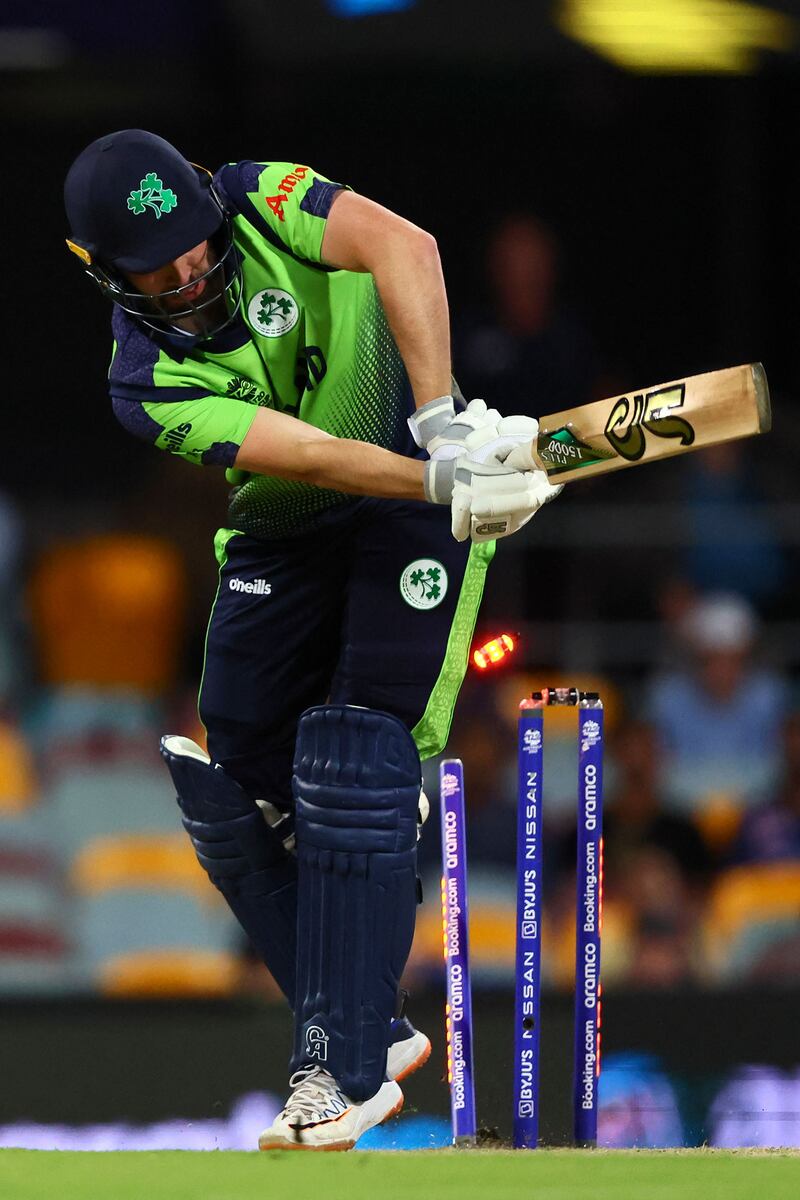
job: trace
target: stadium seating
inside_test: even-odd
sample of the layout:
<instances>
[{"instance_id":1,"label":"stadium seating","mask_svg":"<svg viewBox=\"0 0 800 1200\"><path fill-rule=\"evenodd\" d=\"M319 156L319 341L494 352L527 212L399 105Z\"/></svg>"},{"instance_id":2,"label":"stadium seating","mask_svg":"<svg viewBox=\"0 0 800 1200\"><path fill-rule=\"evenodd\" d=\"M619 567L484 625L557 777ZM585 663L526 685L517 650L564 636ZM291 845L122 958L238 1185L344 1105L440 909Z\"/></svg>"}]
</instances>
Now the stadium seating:
<instances>
[{"instance_id":1,"label":"stadium seating","mask_svg":"<svg viewBox=\"0 0 800 1200\"><path fill-rule=\"evenodd\" d=\"M238 927L197 862L187 836L182 832L168 835L122 834L97 838L87 843L72 862L71 881L76 897L76 931L85 979L107 995L218 995L227 993L235 984Z\"/></svg>"},{"instance_id":2,"label":"stadium seating","mask_svg":"<svg viewBox=\"0 0 800 1200\"><path fill-rule=\"evenodd\" d=\"M736 867L722 873L715 883L708 907L705 932L706 956L714 975L724 980L742 977L770 943L786 936L793 927L800 930L800 862L789 861Z\"/></svg>"},{"instance_id":3,"label":"stadium seating","mask_svg":"<svg viewBox=\"0 0 800 1200\"><path fill-rule=\"evenodd\" d=\"M53 844L46 813L41 807L30 807L23 813L12 815L0 808L0 994L26 994L68 990L77 984L72 968L70 912L69 899L56 848Z\"/></svg>"},{"instance_id":4,"label":"stadium seating","mask_svg":"<svg viewBox=\"0 0 800 1200\"><path fill-rule=\"evenodd\" d=\"M185 579L180 554L169 542L149 537L113 533L57 543L40 560L33 575L30 592L30 607L43 679L49 685L87 684L105 687L127 687L152 695L164 690L174 679L182 644Z\"/></svg>"}]
</instances>

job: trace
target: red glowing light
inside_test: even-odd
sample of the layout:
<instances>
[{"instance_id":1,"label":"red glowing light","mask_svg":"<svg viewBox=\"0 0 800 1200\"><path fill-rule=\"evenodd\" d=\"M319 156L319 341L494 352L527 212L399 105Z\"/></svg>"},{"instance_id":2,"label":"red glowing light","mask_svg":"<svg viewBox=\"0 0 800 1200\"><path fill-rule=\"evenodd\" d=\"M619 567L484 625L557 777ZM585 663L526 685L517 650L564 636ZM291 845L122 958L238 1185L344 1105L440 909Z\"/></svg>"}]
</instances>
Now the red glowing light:
<instances>
[{"instance_id":1,"label":"red glowing light","mask_svg":"<svg viewBox=\"0 0 800 1200\"><path fill-rule=\"evenodd\" d=\"M487 642L473 653L473 662L478 669L484 670L502 661L515 650L515 639L509 634L503 634Z\"/></svg>"}]
</instances>

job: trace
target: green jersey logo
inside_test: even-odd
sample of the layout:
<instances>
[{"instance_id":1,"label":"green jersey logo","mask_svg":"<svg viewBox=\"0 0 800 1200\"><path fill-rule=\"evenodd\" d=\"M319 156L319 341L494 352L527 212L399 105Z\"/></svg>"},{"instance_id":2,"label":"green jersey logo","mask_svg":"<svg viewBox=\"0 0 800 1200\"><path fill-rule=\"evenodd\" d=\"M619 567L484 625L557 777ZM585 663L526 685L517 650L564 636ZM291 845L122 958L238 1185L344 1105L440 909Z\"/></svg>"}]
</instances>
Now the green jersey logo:
<instances>
[{"instance_id":1,"label":"green jersey logo","mask_svg":"<svg viewBox=\"0 0 800 1200\"><path fill-rule=\"evenodd\" d=\"M127 200L128 209L135 215L143 214L149 208L155 213L156 219L160 219L163 214L169 214L178 204L178 199L175 193L169 188L164 188L162 181L152 171L141 180L139 190L132 190Z\"/></svg>"},{"instance_id":2,"label":"green jersey logo","mask_svg":"<svg viewBox=\"0 0 800 1200\"><path fill-rule=\"evenodd\" d=\"M248 321L253 330L265 337L272 338L280 337L287 333L296 325L299 318L299 308L293 296L284 290L276 288L269 288L260 291L253 296L248 305L247 312Z\"/></svg>"},{"instance_id":3,"label":"green jersey logo","mask_svg":"<svg viewBox=\"0 0 800 1200\"><path fill-rule=\"evenodd\" d=\"M403 598L410 606L422 610L427 610L438 606L445 597L448 586L447 572L440 562L428 558L415 560L406 567L400 576L400 591Z\"/></svg>"}]
</instances>

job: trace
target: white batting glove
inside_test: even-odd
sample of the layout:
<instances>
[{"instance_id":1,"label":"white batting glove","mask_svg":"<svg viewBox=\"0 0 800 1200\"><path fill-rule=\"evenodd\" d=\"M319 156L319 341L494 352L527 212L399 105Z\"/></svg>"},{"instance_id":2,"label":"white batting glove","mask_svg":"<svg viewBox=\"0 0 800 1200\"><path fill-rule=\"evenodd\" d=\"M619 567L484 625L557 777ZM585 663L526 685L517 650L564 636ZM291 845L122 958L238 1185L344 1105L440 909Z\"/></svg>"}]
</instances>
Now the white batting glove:
<instances>
[{"instance_id":1,"label":"white batting glove","mask_svg":"<svg viewBox=\"0 0 800 1200\"><path fill-rule=\"evenodd\" d=\"M494 436L494 431L501 418L498 410L489 408L481 398L470 401L465 410L455 414L452 422L426 444L426 448L431 458L444 459L459 457L467 451L466 444L468 440L476 447Z\"/></svg>"},{"instance_id":2,"label":"white batting glove","mask_svg":"<svg viewBox=\"0 0 800 1200\"><path fill-rule=\"evenodd\" d=\"M518 471L498 463L478 463L468 460L457 464L452 496L452 532L457 541L463 541L470 535L472 542L481 542L509 536L523 527L542 506L560 493L561 487L550 485L544 470Z\"/></svg>"},{"instance_id":3,"label":"white batting glove","mask_svg":"<svg viewBox=\"0 0 800 1200\"><path fill-rule=\"evenodd\" d=\"M538 423L535 419L523 416L512 416L495 420L482 426L471 428L458 419L442 434L433 439L428 448L431 456L425 468L425 483L426 499L436 503L451 503L457 463L468 458L471 462L509 465L506 461L512 453L519 452L520 460L530 464L523 466L511 461L511 468L519 470L537 469L531 458L531 450L538 433ZM482 400L473 400L469 407L475 406L472 420L477 421L482 415L498 417L497 410L488 410Z\"/></svg>"},{"instance_id":4,"label":"white batting glove","mask_svg":"<svg viewBox=\"0 0 800 1200\"><path fill-rule=\"evenodd\" d=\"M498 456L505 466L521 471L540 470L538 463L533 458L534 439L526 442L520 442L514 446L506 453ZM557 485L557 494L562 490L564 485Z\"/></svg>"},{"instance_id":5,"label":"white batting glove","mask_svg":"<svg viewBox=\"0 0 800 1200\"><path fill-rule=\"evenodd\" d=\"M419 407L407 420L408 425L417 446L421 448L427 448L430 442L436 437L442 434L455 419L455 403L452 395L443 395Z\"/></svg>"},{"instance_id":6,"label":"white batting glove","mask_svg":"<svg viewBox=\"0 0 800 1200\"><path fill-rule=\"evenodd\" d=\"M464 410L456 413L453 396L443 396L425 404L407 419L407 423L417 445L427 450L432 458L452 458L464 453L465 441L471 435L483 430L492 431L501 418L497 409L490 409L482 399L472 400Z\"/></svg>"},{"instance_id":7,"label":"white batting glove","mask_svg":"<svg viewBox=\"0 0 800 1200\"><path fill-rule=\"evenodd\" d=\"M522 416L501 417L497 409L488 408L484 399L473 399L464 412L456 414L451 424L428 442L426 448L432 460L451 459L467 456L477 461L486 461L494 456L503 457L503 452L534 441L538 434L538 422L533 418Z\"/></svg>"},{"instance_id":8,"label":"white batting glove","mask_svg":"<svg viewBox=\"0 0 800 1200\"><path fill-rule=\"evenodd\" d=\"M533 418L522 416L502 417L497 409L489 408L483 399L473 399L462 412L456 413L452 396L443 396L421 407L407 421L417 446L426 449L433 460L452 459L466 455L480 462L515 446L534 441L538 433L538 422Z\"/></svg>"},{"instance_id":9,"label":"white batting glove","mask_svg":"<svg viewBox=\"0 0 800 1200\"><path fill-rule=\"evenodd\" d=\"M468 437L465 444L465 452L470 459L480 462L499 462L508 464L508 455L518 449L530 457L530 452L537 439L539 424L535 418L519 415L500 418L494 428L485 427ZM523 468L518 466L516 462L511 464L515 469L537 469L531 459L531 466Z\"/></svg>"}]
</instances>

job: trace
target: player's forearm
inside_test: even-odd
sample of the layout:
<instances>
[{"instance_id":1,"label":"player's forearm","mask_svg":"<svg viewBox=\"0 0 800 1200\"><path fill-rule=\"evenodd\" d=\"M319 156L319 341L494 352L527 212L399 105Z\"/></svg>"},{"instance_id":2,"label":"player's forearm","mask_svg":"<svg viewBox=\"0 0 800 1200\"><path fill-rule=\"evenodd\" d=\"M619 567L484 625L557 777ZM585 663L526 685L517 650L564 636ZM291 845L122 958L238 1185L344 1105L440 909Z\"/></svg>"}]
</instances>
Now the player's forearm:
<instances>
[{"instance_id":1,"label":"player's forearm","mask_svg":"<svg viewBox=\"0 0 800 1200\"><path fill-rule=\"evenodd\" d=\"M396 244L387 246L372 271L386 316L409 376L417 407L451 391L451 360L448 306L440 259L435 239L415 229L413 234L398 238Z\"/></svg>"},{"instance_id":2,"label":"player's forearm","mask_svg":"<svg viewBox=\"0 0 800 1200\"><path fill-rule=\"evenodd\" d=\"M400 499L424 500L423 477L424 463L367 443L337 438L327 442L311 443L304 447L302 455L303 476L297 476L322 488L331 488L348 494Z\"/></svg>"},{"instance_id":3,"label":"player's forearm","mask_svg":"<svg viewBox=\"0 0 800 1200\"><path fill-rule=\"evenodd\" d=\"M259 409L236 457L235 466L246 471L299 481L350 494L402 499L424 499L423 478L424 464L370 444L336 437L285 414L266 409Z\"/></svg>"}]
</instances>

